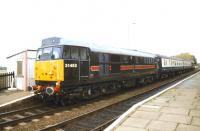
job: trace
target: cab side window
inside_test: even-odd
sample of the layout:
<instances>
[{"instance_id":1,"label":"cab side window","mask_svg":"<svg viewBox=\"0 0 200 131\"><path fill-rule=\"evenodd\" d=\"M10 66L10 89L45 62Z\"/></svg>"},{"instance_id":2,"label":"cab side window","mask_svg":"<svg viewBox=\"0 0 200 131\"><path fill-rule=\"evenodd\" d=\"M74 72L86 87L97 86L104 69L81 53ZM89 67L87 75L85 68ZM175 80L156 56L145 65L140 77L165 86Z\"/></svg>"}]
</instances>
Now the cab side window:
<instances>
[{"instance_id":1,"label":"cab side window","mask_svg":"<svg viewBox=\"0 0 200 131\"><path fill-rule=\"evenodd\" d=\"M66 59L70 59L70 48L71 47L65 46L63 50L63 58Z\"/></svg>"},{"instance_id":2,"label":"cab side window","mask_svg":"<svg viewBox=\"0 0 200 131\"><path fill-rule=\"evenodd\" d=\"M80 59L82 60L86 60L87 58L87 49L85 48L80 48Z\"/></svg>"},{"instance_id":3,"label":"cab side window","mask_svg":"<svg viewBox=\"0 0 200 131\"><path fill-rule=\"evenodd\" d=\"M54 47L53 50L53 54L52 52L53 58L54 59L59 59L61 55L61 48L59 47Z\"/></svg>"},{"instance_id":4,"label":"cab side window","mask_svg":"<svg viewBox=\"0 0 200 131\"><path fill-rule=\"evenodd\" d=\"M71 59L79 59L79 55L78 48L76 47L71 47Z\"/></svg>"},{"instance_id":5,"label":"cab side window","mask_svg":"<svg viewBox=\"0 0 200 131\"><path fill-rule=\"evenodd\" d=\"M42 49L38 49L36 57L36 60L40 60L40 58L42 54Z\"/></svg>"}]
</instances>

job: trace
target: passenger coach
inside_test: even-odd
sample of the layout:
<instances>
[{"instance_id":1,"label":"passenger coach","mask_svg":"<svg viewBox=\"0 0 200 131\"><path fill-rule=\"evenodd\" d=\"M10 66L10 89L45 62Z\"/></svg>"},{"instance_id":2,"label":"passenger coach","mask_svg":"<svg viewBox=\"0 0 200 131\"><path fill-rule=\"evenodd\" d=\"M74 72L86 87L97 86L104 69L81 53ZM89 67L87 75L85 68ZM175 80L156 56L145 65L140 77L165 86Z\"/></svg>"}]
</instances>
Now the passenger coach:
<instances>
[{"instance_id":1,"label":"passenger coach","mask_svg":"<svg viewBox=\"0 0 200 131\"><path fill-rule=\"evenodd\" d=\"M167 78L165 77L173 76L177 74L181 74L185 72L190 71L192 68L193 70L193 61L189 60L186 60L178 58L172 57L168 57L159 55L157 56L158 64L158 74L159 74L161 78Z\"/></svg>"}]
</instances>

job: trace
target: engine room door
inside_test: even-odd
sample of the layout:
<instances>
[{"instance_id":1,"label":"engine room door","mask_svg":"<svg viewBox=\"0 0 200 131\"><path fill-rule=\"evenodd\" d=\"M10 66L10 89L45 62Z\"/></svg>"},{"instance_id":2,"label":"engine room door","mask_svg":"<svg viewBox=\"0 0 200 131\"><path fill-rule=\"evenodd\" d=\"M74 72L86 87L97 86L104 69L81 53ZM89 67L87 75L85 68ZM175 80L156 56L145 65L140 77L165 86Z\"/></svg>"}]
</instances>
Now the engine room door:
<instances>
[{"instance_id":1,"label":"engine room door","mask_svg":"<svg viewBox=\"0 0 200 131\"><path fill-rule=\"evenodd\" d=\"M99 75L102 76L107 76L109 73L109 55L107 54L100 53L99 56L99 60L100 70Z\"/></svg>"},{"instance_id":2,"label":"engine room door","mask_svg":"<svg viewBox=\"0 0 200 131\"><path fill-rule=\"evenodd\" d=\"M79 68L80 66L79 72L80 74L79 77L80 75L79 79L82 80L87 80L89 77L89 60L88 49L86 48L81 48L83 47L79 48L80 55L80 59L79 64L80 62L79 66L80 64Z\"/></svg>"}]
</instances>

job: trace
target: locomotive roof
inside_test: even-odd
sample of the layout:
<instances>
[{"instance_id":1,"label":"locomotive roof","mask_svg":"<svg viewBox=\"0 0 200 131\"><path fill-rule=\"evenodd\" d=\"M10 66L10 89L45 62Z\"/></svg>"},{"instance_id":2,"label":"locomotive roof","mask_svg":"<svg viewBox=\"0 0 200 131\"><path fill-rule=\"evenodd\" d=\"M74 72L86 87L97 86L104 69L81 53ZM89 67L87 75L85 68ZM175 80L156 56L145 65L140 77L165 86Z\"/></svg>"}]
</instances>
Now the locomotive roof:
<instances>
[{"instance_id":1,"label":"locomotive roof","mask_svg":"<svg viewBox=\"0 0 200 131\"><path fill-rule=\"evenodd\" d=\"M115 54L128 55L144 57L149 57L154 58L157 56L154 54L148 53L135 50L127 49L125 49L113 47L106 46L105 48L105 45L100 45L92 43L82 42L69 40L57 37L52 37L50 38L44 39L42 42L42 47L45 47L55 45L69 45L73 46L88 47L91 51L96 52L104 53Z\"/></svg>"}]
</instances>

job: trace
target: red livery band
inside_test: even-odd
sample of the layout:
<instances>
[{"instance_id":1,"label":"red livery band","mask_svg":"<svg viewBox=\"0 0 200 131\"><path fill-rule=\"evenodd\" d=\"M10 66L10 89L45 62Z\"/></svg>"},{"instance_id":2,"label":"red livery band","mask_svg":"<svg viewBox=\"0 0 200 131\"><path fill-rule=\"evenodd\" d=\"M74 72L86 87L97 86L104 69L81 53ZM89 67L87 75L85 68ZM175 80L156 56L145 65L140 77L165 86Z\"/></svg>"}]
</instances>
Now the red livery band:
<instances>
[{"instance_id":1,"label":"red livery band","mask_svg":"<svg viewBox=\"0 0 200 131\"><path fill-rule=\"evenodd\" d=\"M121 71L131 70L136 69L153 69L157 67L154 65L121 65L120 68ZM90 66L90 70L93 71L100 71L100 66ZM109 66L109 70L112 70L112 68L113 67Z\"/></svg>"}]
</instances>

